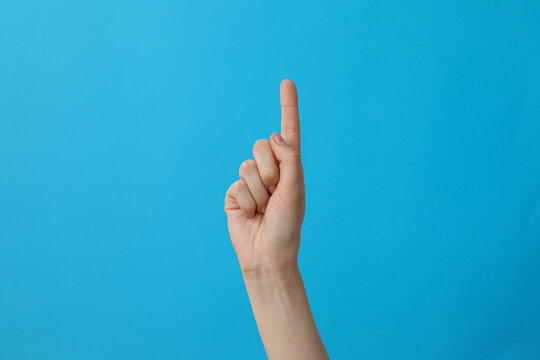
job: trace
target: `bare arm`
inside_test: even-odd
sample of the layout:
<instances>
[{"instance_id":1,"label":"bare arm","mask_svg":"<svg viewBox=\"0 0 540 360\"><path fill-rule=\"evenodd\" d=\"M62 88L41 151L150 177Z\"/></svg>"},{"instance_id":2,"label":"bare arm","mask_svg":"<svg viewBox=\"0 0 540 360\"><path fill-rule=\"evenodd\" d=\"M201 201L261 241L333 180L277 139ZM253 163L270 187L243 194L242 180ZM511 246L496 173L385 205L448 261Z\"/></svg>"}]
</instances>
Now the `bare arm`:
<instances>
[{"instance_id":1,"label":"bare arm","mask_svg":"<svg viewBox=\"0 0 540 360\"><path fill-rule=\"evenodd\" d=\"M253 280L244 275L244 279L258 327L269 359L328 359L324 346L321 340L312 316L306 293L298 267L293 265L289 270L267 275L266 278Z\"/></svg>"},{"instance_id":2,"label":"bare arm","mask_svg":"<svg viewBox=\"0 0 540 360\"><path fill-rule=\"evenodd\" d=\"M243 161L239 171L240 179L232 184L225 197L225 207L231 239L236 252L259 331L269 359L285 360L290 359L329 359L321 340L312 315L297 261L305 203L304 181L300 152L300 129L296 88L292 80L285 80L280 84L282 109L281 134L273 133L269 140L263 139L256 141L253 150L254 159Z\"/></svg>"}]
</instances>

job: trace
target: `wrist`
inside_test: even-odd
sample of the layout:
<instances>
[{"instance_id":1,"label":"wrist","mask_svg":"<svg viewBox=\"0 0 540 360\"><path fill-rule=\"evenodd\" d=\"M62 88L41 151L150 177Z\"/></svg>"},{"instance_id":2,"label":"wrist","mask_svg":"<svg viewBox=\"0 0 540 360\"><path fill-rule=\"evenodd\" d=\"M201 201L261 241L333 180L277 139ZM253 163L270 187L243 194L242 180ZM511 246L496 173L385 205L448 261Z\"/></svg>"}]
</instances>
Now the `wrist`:
<instances>
[{"instance_id":1,"label":"wrist","mask_svg":"<svg viewBox=\"0 0 540 360\"><path fill-rule=\"evenodd\" d=\"M296 257L288 261L284 261L279 263L266 264L255 269L246 270L242 270L242 273L246 287L256 289L274 290L279 289L283 289L288 287L297 285L301 281L301 277Z\"/></svg>"}]
</instances>

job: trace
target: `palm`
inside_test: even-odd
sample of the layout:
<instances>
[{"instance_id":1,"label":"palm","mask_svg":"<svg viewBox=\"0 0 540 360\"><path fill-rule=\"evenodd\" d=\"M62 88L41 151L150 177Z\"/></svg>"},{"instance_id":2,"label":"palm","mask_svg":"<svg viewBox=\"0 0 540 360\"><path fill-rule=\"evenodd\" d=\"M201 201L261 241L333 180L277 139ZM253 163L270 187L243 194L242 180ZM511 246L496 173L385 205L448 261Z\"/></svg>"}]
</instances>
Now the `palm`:
<instances>
[{"instance_id":1,"label":"palm","mask_svg":"<svg viewBox=\"0 0 540 360\"><path fill-rule=\"evenodd\" d=\"M244 269L252 270L290 256L294 256L297 252L300 238L300 225L302 221L304 208L303 191L303 183L301 197L298 202L289 203L283 194L283 190L278 187L269 200L264 214L257 213L251 218L246 217L241 209L229 210L229 233L239 261Z\"/></svg>"}]
</instances>

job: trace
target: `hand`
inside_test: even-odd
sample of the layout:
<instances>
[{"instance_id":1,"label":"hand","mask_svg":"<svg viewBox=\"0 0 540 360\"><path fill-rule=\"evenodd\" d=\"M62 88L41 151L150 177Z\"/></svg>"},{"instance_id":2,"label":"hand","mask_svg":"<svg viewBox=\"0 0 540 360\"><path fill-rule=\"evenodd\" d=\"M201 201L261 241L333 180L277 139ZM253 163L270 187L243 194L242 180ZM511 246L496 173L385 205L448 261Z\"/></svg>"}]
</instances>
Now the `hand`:
<instances>
[{"instance_id":1,"label":"hand","mask_svg":"<svg viewBox=\"0 0 540 360\"><path fill-rule=\"evenodd\" d=\"M300 236L305 207L305 197L303 171L300 154L300 132L297 95L295 84L289 79L282 81L280 87L281 113L281 135L277 133L272 134L269 140L265 139L257 140L253 147L253 159L245 160L240 167L239 173L240 178L229 187L225 197L225 210L227 214L229 233L244 276L253 275L264 275L269 272L279 272L291 266L295 267L300 240Z\"/></svg>"},{"instance_id":2,"label":"hand","mask_svg":"<svg viewBox=\"0 0 540 360\"><path fill-rule=\"evenodd\" d=\"M245 160L240 167L240 178L230 186L225 197L225 209L228 220L229 233L239 261L257 325L269 359L289 360L318 359L329 359L314 321L297 263L297 257L305 205L304 179L300 153L300 133L297 96L295 85L290 79L281 82L281 134L273 133L269 140L263 139L256 141L253 147L254 160Z\"/></svg>"}]
</instances>

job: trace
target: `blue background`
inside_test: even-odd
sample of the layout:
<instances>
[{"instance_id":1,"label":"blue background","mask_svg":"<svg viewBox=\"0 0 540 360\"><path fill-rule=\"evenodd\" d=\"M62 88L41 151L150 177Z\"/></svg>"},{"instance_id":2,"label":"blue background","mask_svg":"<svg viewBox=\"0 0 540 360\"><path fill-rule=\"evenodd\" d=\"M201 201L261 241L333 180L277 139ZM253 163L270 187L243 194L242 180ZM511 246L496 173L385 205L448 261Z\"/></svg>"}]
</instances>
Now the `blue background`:
<instances>
[{"instance_id":1,"label":"blue background","mask_svg":"<svg viewBox=\"0 0 540 360\"><path fill-rule=\"evenodd\" d=\"M226 228L223 197L255 140L279 130L279 81L288 76L296 81L300 97L307 199L300 263L315 317L330 355L336 359L540 359L540 3L536 1L276 1L270 2L236 1L5 1L0 2L0 359L255 359L265 357Z\"/></svg>"}]
</instances>

